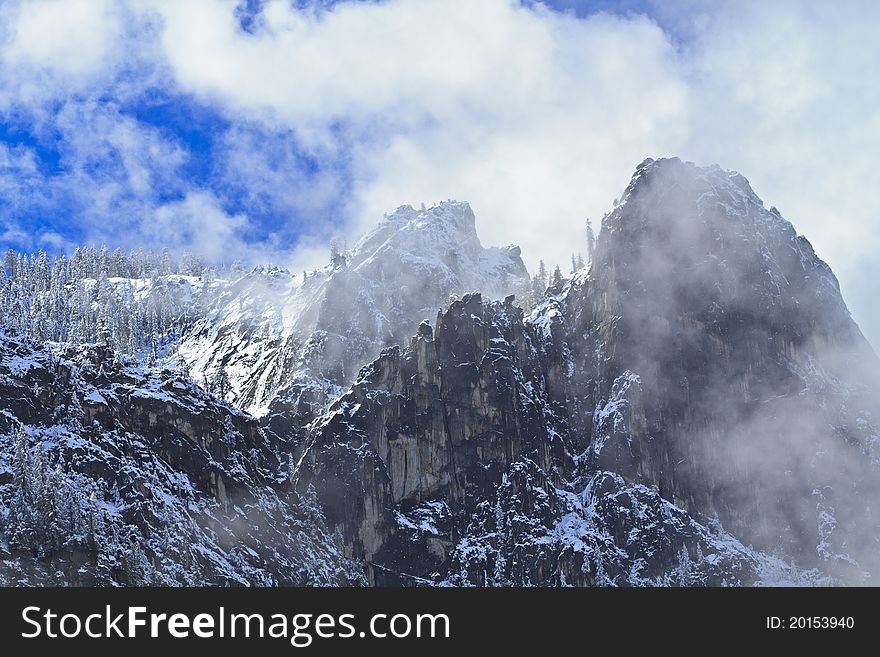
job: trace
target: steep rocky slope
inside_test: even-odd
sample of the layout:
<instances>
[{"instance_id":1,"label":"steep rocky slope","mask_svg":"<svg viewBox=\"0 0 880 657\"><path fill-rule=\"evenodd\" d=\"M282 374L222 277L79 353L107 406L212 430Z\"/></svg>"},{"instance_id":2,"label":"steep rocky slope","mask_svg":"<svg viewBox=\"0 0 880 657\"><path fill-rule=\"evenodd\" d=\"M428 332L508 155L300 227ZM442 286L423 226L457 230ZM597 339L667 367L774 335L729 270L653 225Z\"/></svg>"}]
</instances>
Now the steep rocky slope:
<instances>
[{"instance_id":1,"label":"steep rocky slope","mask_svg":"<svg viewBox=\"0 0 880 657\"><path fill-rule=\"evenodd\" d=\"M878 360L847 311L833 273L775 208L766 209L742 175L665 160L641 164L624 195L622 204L604 223L591 276L569 292L566 307L572 319L565 338L576 371L584 372L588 405L600 407L622 375L637 373L640 385L627 396L635 410L635 425L621 435L611 430L591 435L590 457L600 469L613 464L621 474L657 486L662 495L695 513L715 516L742 540L859 581L862 568L877 571L878 520L871 517L871 504L878 499Z\"/></svg>"},{"instance_id":2,"label":"steep rocky slope","mask_svg":"<svg viewBox=\"0 0 880 657\"><path fill-rule=\"evenodd\" d=\"M341 527L349 556L365 559L372 583L426 582L464 584L620 584L818 582L873 582L880 526L870 511L878 496L877 359L848 314L832 272L775 209L766 210L742 176L715 168L699 168L673 159L642 163L617 208L605 219L593 263L524 321L512 303L488 303L471 294L439 316L434 329L424 323L408 348L385 351L311 432L294 477L299 487L315 486L331 526Z\"/></svg>"},{"instance_id":3,"label":"steep rocky slope","mask_svg":"<svg viewBox=\"0 0 880 657\"><path fill-rule=\"evenodd\" d=\"M255 420L167 371L145 372L133 362L124 363L100 347L54 351L3 335L0 339L0 397L3 401L0 435L0 584L57 585L120 584L135 585L235 585L346 584L362 582L360 568L343 557L335 539L325 530L321 514L310 496L295 499L289 488L289 465L285 446L271 443Z\"/></svg>"},{"instance_id":4,"label":"steep rocky slope","mask_svg":"<svg viewBox=\"0 0 880 657\"><path fill-rule=\"evenodd\" d=\"M0 583L119 584L630 585L873 584L880 575L880 427L880 363L848 313L832 271L775 208L767 209L740 174L671 159L642 162L614 211L605 218L591 264L548 292L527 317L513 294L528 280L517 249L483 249L467 204L450 202L424 211L403 206L322 270L303 278L278 269L258 269L233 281L175 275L96 282L104 299L113 286L152 305L135 317L171 327L153 368L115 352L100 335L97 344L40 343L21 337L25 317L0 336ZM229 376L229 391L209 383L219 370ZM107 324L98 307L88 326Z\"/></svg>"},{"instance_id":5,"label":"steep rocky slope","mask_svg":"<svg viewBox=\"0 0 880 657\"><path fill-rule=\"evenodd\" d=\"M468 203L449 201L422 211L405 205L383 219L351 248L338 253L327 267L302 276L279 270L257 269L222 290L211 302L205 315L181 340L180 352L196 378L212 379L221 366L230 379L231 395L238 406L256 415L264 415L280 392L281 397L272 413L318 413L353 380L359 368L377 356L381 348L404 341L423 318L432 316L451 297L478 289L497 297L528 285L528 276L518 247L483 248L477 235L474 215Z\"/></svg>"}]
</instances>

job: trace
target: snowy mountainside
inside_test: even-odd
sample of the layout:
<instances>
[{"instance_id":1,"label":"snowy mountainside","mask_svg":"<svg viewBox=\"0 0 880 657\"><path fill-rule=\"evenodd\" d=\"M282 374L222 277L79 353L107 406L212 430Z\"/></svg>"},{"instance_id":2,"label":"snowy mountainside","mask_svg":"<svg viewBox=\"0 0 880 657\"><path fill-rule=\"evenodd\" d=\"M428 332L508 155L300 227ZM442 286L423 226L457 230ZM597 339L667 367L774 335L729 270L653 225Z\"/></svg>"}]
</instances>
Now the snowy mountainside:
<instances>
[{"instance_id":1,"label":"snowy mountainside","mask_svg":"<svg viewBox=\"0 0 880 657\"><path fill-rule=\"evenodd\" d=\"M317 392L319 411L341 386L350 383L359 368L377 355L382 347L406 339L423 318L431 316L453 296L479 289L498 297L525 287L529 279L517 247L483 248L477 235L473 212L466 203L450 201L419 212L406 205L384 218L344 254L334 250L326 267L299 275L274 267L258 267L247 273L238 265L217 270L187 255L177 264L169 254L78 249L69 261L62 255L51 262L44 251L30 257L10 251L5 257L6 285L0 287L0 324L37 340L69 344L101 344L135 357L147 365L173 368L240 408L262 416L279 390L294 385Z\"/></svg>"},{"instance_id":2,"label":"snowy mountainside","mask_svg":"<svg viewBox=\"0 0 880 657\"><path fill-rule=\"evenodd\" d=\"M348 584L362 581L358 566L344 558L334 538L323 527L320 511L308 497L296 499L288 488L289 461L285 445L273 443L250 417L168 370L141 368L134 359L122 360L103 347L48 349L3 334L0 338L0 396L5 401L0 421L0 580L3 585L211 585Z\"/></svg>"},{"instance_id":3,"label":"snowy mountainside","mask_svg":"<svg viewBox=\"0 0 880 657\"><path fill-rule=\"evenodd\" d=\"M651 487L612 471L590 469L588 449L581 447L563 408L547 394L553 375L544 368L540 333L523 322L521 309L483 301L479 295L468 295L439 317L436 329L424 323L407 349L391 348L363 372L355 384L315 426L293 475L296 487L315 490L324 507L328 525L340 529L348 554L364 555L369 581L375 585L427 584L461 586L598 585L643 586L787 584L818 585L832 581L817 569L800 568L775 555L749 548L710 518L694 517ZM623 386L604 407L611 423L626 431L626 390Z\"/></svg>"},{"instance_id":4,"label":"snowy mountainside","mask_svg":"<svg viewBox=\"0 0 880 657\"><path fill-rule=\"evenodd\" d=\"M295 309L297 300L297 279L286 270L257 268L234 281L226 282L213 296L198 319L180 338L177 349L193 379L218 392L225 398L243 408L251 408L257 401L269 397L293 367L297 354L296 344L291 338L291 319L284 309Z\"/></svg>"},{"instance_id":5,"label":"snowy mountainside","mask_svg":"<svg viewBox=\"0 0 880 657\"><path fill-rule=\"evenodd\" d=\"M387 349L310 430L293 477L296 487L316 489L329 525L341 530L348 554L363 554L372 584L442 583L460 585L598 584L637 585L861 584L877 581L880 526L871 511L879 499L877 358L851 318L830 269L774 208L767 210L740 174L669 159L640 164L621 202L604 222L592 263L549 296L526 320L519 309L469 295L438 316L436 326L423 324L407 349Z\"/></svg>"},{"instance_id":6,"label":"snowy mountainside","mask_svg":"<svg viewBox=\"0 0 880 657\"><path fill-rule=\"evenodd\" d=\"M215 299L204 316L181 340L180 352L191 367L194 377L212 378L221 364L229 377L236 404L252 413L263 415L276 394L285 387L332 390L351 381L359 368L378 355L380 348L406 340L423 318L432 316L452 296L479 289L493 296L501 296L525 287L529 278L517 247L484 248L477 237L474 214L467 203L449 201L420 212L406 205L384 218L349 250L335 255L331 264L304 277L281 270L257 269L224 289Z\"/></svg>"},{"instance_id":7,"label":"snowy mountainside","mask_svg":"<svg viewBox=\"0 0 880 657\"><path fill-rule=\"evenodd\" d=\"M190 264L181 271L155 256L118 259L86 251L49 275L46 258L6 257L7 283L0 291L6 333L0 334L0 583L150 584L591 585L633 586L874 584L880 576L880 525L873 510L880 501L880 363L848 312L834 274L778 210L765 206L741 174L670 158L640 163L615 210L605 217L589 265L554 283L528 314L515 292L533 293L517 248L483 249L468 204L451 201L429 209L399 208L322 269L303 276L278 269L208 271Z\"/></svg>"}]
</instances>

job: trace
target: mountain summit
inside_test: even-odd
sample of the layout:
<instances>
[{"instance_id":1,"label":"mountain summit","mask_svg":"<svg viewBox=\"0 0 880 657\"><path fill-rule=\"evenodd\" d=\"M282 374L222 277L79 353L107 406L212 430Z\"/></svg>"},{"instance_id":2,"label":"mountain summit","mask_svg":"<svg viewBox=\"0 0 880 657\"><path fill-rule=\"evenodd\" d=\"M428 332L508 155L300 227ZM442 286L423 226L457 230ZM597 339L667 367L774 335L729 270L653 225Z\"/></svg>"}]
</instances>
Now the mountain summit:
<instances>
[{"instance_id":1,"label":"mountain summit","mask_svg":"<svg viewBox=\"0 0 880 657\"><path fill-rule=\"evenodd\" d=\"M531 288L518 248L483 249L469 205L452 201L422 211L403 205L348 249L334 249L330 265L305 275L263 268L235 277L169 273L162 263L81 263L47 279L47 267L12 258L2 299L8 331L0 339L0 397L3 407L0 460L0 582L164 584L638 585L866 584L880 578L880 524L872 510L880 500L880 363L847 311L835 275L776 208L766 208L741 174L670 158L640 163L616 208L604 219L591 263L549 288L527 314L510 292ZM79 299L70 331L53 309L69 296ZM102 313L92 299L119 306L118 316ZM147 352L138 347L137 326L148 326ZM102 338L90 345L83 327L96 327ZM34 321L33 308L48 308L47 320Z\"/></svg>"},{"instance_id":2,"label":"mountain summit","mask_svg":"<svg viewBox=\"0 0 880 657\"><path fill-rule=\"evenodd\" d=\"M253 414L264 415L279 391L288 404L320 407L354 378L359 368L377 356L382 347L403 342L423 318L430 317L453 296L480 289L498 297L527 286L528 276L518 247L484 248L477 235L474 215L468 203L448 201L422 211L404 205L382 219L351 248L335 250L327 267L300 276L281 270L257 269L217 293L202 320L182 337L180 352L196 376L211 379L221 367L229 377L236 404Z\"/></svg>"},{"instance_id":3,"label":"mountain summit","mask_svg":"<svg viewBox=\"0 0 880 657\"><path fill-rule=\"evenodd\" d=\"M871 581L880 529L870 510L878 495L877 388L868 386L879 364L847 311L832 272L775 209L767 210L740 174L669 159L641 163L617 208L604 221L592 263L525 320L517 307L467 296L418 332L407 348L385 351L313 431L293 479L301 486L316 487L331 526L341 527L351 555L363 556L375 583L404 583L412 579L459 584L745 584L774 582Z\"/></svg>"}]
</instances>

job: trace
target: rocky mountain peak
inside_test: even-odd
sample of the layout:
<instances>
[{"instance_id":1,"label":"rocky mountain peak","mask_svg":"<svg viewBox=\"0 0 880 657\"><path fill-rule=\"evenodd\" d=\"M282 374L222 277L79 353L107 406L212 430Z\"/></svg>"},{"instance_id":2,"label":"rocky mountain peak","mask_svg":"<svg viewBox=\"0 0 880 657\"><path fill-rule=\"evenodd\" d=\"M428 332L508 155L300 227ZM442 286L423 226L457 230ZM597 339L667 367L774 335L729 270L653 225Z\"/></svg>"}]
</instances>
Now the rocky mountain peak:
<instances>
[{"instance_id":1,"label":"rocky mountain peak","mask_svg":"<svg viewBox=\"0 0 880 657\"><path fill-rule=\"evenodd\" d=\"M669 193L676 189L687 190L692 193L697 190L701 190L693 197L698 200L699 194L708 193L718 196L725 196L725 200L730 201L732 207L743 212L749 204L763 207L763 201L756 195L749 182L743 175L735 171L722 169L719 165L699 166L692 162L684 162L678 157L656 159L648 158L637 166L631 179L620 199L620 206L653 188L660 188Z\"/></svg>"},{"instance_id":2,"label":"rocky mountain peak","mask_svg":"<svg viewBox=\"0 0 880 657\"><path fill-rule=\"evenodd\" d=\"M259 269L231 280L189 273L146 276L157 264L136 262L137 280L90 275L96 267L74 267L76 299L72 336L108 326L116 313L88 314L108 306L174 340L152 341L153 366L116 352L112 334L97 345L42 343L0 333L0 398L8 409L0 425L0 583L60 573L52 582L441 585L709 585L877 583L880 527L874 510L880 502L880 385L868 375L880 366L846 309L833 273L776 208L767 209L741 174L670 159L643 161L599 233L591 264L550 291L527 318L512 294L527 278L517 247L482 248L469 205L452 201L420 211L404 205L324 268L303 274ZM14 284L1 291L14 332L31 324L17 315L23 283L45 292L44 278L16 264ZM230 380L217 391L172 362L175 356L202 373L219 369ZM63 302L71 288L63 277L47 287ZM51 505L44 502L49 485L61 493Z\"/></svg>"},{"instance_id":3,"label":"rocky mountain peak","mask_svg":"<svg viewBox=\"0 0 880 657\"><path fill-rule=\"evenodd\" d=\"M297 486L314 485L352 554L363 554L373 583L408 583L408 578L458 584L597 583L629 584L799 582L865 582L877 571L876 546L880 530L869 509L878 495L877 388L866 387L855 368L877 363L846 309L831 270L777 210L767 210L741 174L669 159L641 163L616 209L604 221L592 263L524 320L502 305L468 295L439 315L432 339L425 326L407 349L385 352L312 430L294 477Z\"/></svg>"},{"instance_id":4,"label":"rocky mountain peak","mask_svg":"<svg viewBox=\"0 0 880 657\"><path fill-rule=\"evenodd\" d=\"M309 389L309 396L319 407L339 392L335 387L349 384L359 369L390 344L405 344L422 319L433 316L453 296L479 289L492 296L503 296L527 284L528 275L517 247L484 248L477 237L475 215L466 202L448 201L421 211L405 205L383 218L350 248L338 253L329 265L300 277L285 270L260 268L223 287L210 302L206 317L182 340L182 354L204 378L211 379L222 367L240 406L255 414L265 414L279 391L295 387L294 398L300 399L304 382Z\"/></svg>"},{"instance_id":5,"label":"rocky mountain peak","mask_svg":"<svg viewBox=\"0 0 880 657\"><path fill-rule=\"evenodd\" d=\"M434 253L438 250L459 249L472 255L478 254L482 247L477 236L475 215L467 202L449 200L426 209L417 210L409 205L400 206L395 212L386 215L355 244L350 257L351 264L356 267L378 251L392 249L401 252L417 254L424 252Z\"/></svg>"},{"instance_id":6,"label":"rocky mountain peak","mask_svg":"<svg viewBox=\"0 0 880 657\"><path fill-rule=\"evenodd\" d=\"M594 282L620 293L637 294L645 303L637 309L632 307L629 315L660 316L670 320L683 315L709 323L722 321L722 316L747 314L777 335L786 334L796 341L811 339L841 339L851 344L865 343L840 294L838 282L830 268L776 208L767 209L743 175L716 166L702 167L671 158L641 162L615 210L605 218L598 243Z\"/></svg>"},{"instance_id":7,"label":"rocky mountain peak","mask_svg":"<svg viewBox=\"0 0 880 657\"><path fill-rule=\"evenodd\" d=\"M447 293L461 293L479 289L490 295L499 295L527 282L528 274L520 256L520 247L484 248L477 234L475 214L467 202L449 200L429 208L417 210L408 205L399 207L394 213L387 215L372 229L365 234L346 255L347 269L363 277L376 276L383 280L390 275L406 281L427 271Z\"/></svg>"}]
</instances>

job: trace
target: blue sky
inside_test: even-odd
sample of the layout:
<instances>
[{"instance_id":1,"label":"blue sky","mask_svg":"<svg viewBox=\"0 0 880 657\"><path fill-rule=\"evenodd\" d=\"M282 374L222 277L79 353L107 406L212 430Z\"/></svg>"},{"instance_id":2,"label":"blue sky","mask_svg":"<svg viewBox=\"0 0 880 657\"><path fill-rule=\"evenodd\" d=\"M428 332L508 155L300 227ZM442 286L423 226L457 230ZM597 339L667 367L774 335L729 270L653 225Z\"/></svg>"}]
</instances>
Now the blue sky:
<instances>
[{"instance_id":1,"label":"blue sky","mask_svg":"<svg viewBox=\"0 0 880 657\"><path fill-rule=\"evenodd\" d=\"M8 153L3 166L6 193L0 200L1 219L4 225L3 247L61 252L75 244L99 240L126 247L141 245L144 236L129 229L140 213L149 213L160 207L182 202L195 190L208 193L219 212L249 219L240 234L247 244L296 242L306 223L326 220L329 231L345 223L344 198L349 189L345 135L340 137L338 148L316 150L299 142L296 131L234 115L210 100L177 87L174 80L153 69L141 85L137 78L160 64L137 57L121 62L116 78L49 98L38 104L17 103L12 89L0 121L0 142ZM139 164L151 181L145 188L130 184L124 148L132 145L128 138L119 143L110 138L95 143L83 153L81 140L88 137L92 122L117 121L135 133L160 142L170 158L147 156ZM582 19L601 11L629 16L639 13L657 18L651 3L644 0L558 0L539 4ZM229 166L229 149L235 147L231 140L244 140L261 153L260 163L266 168L259 185L250 185ZM247 0L225 8L235 16L243 32L256 33L266 2ZM286 175L296 179L297 189L307 196L312 183L319 189L320 198L294 199L267 184L267 178L283 184ZM30 9L61 10L60 3L22 2L4 9L14 19ZM339 1L318 2L291 2L290 7L303 11L328 12L338 9ZM90 201L91 184L113 194L99 209ZM140 49L142 40L127 35L128 45ZM180 248L199 248L184 241Z\"/></svg>"},{"instance_id":2,"label":"blue sky","mask_svg":"<svg viewBox=\"0 0 880 657\"><path fill-rule=\"evenodd\" d=\"M880 146L875 110L879 95L871 73L880 56L872 30L880 17L877 3L748 2L557 0L546 3L509 0L388 0L381 2L90 0L9 0L0 4L0 246L57 253L83 242L196 251L210 258L273 261L299 269L323 262L331 236L354 237L396 205L458 198L472 201L484 243L522 243L527 262L567 262L587 216L600 217L625 185L635 165L645 157L671 155L740 170L768 204L776 205L834 266L855 315L876 344L880 341L880 311L874 311L879 203L872 156Z\"/></svg>"}]
</instances>

